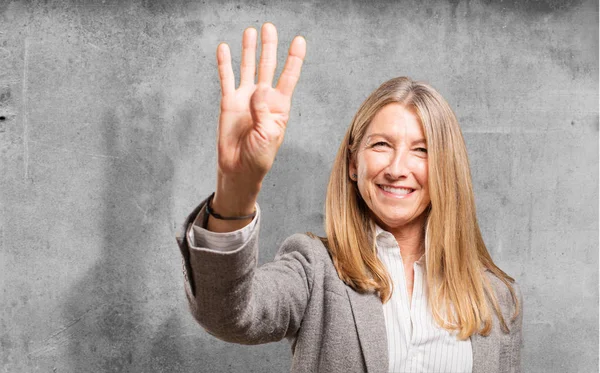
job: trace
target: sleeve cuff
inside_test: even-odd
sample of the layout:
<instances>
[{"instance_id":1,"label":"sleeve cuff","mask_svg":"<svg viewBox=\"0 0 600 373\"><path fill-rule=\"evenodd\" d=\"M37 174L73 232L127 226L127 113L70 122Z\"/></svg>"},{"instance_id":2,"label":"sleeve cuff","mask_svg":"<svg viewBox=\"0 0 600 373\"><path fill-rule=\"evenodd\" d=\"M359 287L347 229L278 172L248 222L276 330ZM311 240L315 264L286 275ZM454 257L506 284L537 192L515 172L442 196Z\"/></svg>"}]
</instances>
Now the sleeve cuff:
<instances>
[{"instance_id":1,"label":"sleeve cuff","mask_svg":"<svg viewBox=\"0 0 600 373\"><path fill-rule=\"evenodd\" d=\"M200 211L193 222L189 227L187 234L188 242L191 249L208 249L220 252L234 251L246 243L249 239L256 228L256 224L259 219L260 211L258 204L256 204L256 215L249 224L239 230L223 233L214 232L207 230L202 226L206 216L206 210L204 206Z\"/></svg>"}]
</instances>

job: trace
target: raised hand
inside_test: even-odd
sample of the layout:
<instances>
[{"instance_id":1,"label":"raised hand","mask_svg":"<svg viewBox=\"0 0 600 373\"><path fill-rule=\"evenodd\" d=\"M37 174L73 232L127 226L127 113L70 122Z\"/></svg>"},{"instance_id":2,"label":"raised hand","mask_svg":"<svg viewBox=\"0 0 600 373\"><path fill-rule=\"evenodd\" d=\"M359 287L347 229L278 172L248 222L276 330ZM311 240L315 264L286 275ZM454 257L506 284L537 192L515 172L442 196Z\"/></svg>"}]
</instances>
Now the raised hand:
<instances>
[{"instance_id":1,"label":"raised hand","mask_svg":"<svg viewBox=\"0 0 600 373\"><path fill-rule=\"evenodd\" d=\"M220 214L238 216L252 211L263 179L272 166L277 152L282 142L289 117L292 95L299 78L306 51L306 43L303 37L298 36L292 41L284 68L274 89L273 80L276 68L277 45L278 41L276 28L273 24L265 23L261 28L262 49L258 69L258 78L255 84L257 32L254 28L247 28L243 33L240 85L235 90L235 79L231 63L231 54L227 44L221 43L217 50L218 67L222 93L218 137L218 172L217 189L212 206Z\"/></svg>"}]
</instances>

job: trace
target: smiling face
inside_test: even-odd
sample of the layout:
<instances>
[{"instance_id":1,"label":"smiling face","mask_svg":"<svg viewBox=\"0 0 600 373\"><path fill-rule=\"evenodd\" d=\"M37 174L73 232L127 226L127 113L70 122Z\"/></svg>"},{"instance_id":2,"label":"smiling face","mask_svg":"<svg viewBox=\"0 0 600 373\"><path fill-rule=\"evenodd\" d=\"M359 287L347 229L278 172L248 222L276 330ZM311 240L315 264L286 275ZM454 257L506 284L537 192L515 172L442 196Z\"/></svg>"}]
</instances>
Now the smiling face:
<instances>
[{"instance_id":1,"label":"smiling face","mask_svg":"<svg viewBox=\"0 0 600 373\"><path fill-rule=\"evenodd\" d=\"M375 221L384 229L393 233L409 228L422 228L427 217L423 214L430 202L428 179L427 146L421 124L414 112L397 103L393 103L385 106L376 113L368 127L356 153L352 158L349 166L350 176L356 182L360 193L370 210Z\"/></svg>"}]
</instances>

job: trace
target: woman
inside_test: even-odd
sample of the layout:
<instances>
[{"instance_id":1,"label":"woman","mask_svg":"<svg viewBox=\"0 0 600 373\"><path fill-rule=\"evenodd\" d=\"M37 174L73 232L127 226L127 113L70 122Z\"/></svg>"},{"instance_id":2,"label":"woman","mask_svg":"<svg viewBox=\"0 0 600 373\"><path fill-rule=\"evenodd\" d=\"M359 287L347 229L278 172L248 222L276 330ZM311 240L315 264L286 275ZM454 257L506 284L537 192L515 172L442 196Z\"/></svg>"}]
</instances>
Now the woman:
<instances>
[{"instance_id":1,"label":"woman","mask_svg":"<svg viewBox=\"0 0 600 373\"><path fill-rule=\"evenodd\" d=\"M186 290L192 314L208 332L226 341L253 344L288 339L293 350L292 372L520 372L521 323L521 297L516 283L494 264L484 244L477 224L466 149L456 118L444 99L430 86L400 77L384 83L363 102L346 134L333 165L326 201L326 238L295 234L284 242L274 261L256 268L260 214L256 201L264 177L271 167L285 131L293 91L298 80L306 47L304 39L296 36L290 47L289 55L276 87L272 88L278 36L272 23L262 26L262 49L256 85L254 81L257 32L251 28L244 31L240 86L236 91L229 49L225 44L218 45L217 56L222 93L218 143L217 191L192 212L177 237L183 255Z\"/></svg>"}]
</instances>

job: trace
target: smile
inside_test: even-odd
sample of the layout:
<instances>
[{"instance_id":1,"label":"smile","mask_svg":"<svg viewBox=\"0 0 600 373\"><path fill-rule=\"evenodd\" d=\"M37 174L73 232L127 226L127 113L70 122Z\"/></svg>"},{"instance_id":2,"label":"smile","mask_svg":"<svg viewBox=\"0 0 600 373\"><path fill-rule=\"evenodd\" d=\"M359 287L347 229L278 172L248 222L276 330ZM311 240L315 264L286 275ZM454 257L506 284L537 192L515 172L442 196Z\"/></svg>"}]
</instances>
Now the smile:
<instances>
[{"instance_id":1,"label":"smile","mask_svg":"<svg viewBox=\"0 0 600 373\"><path fill-rule=\"evenodd\" d=\"M406 188L395 187L383 185L378 185L380 189L381 189L388 194L391 194L398 197L404 197L410 195L413 191L414 193L414 189Z\"/></svg>"}]
</instances>

